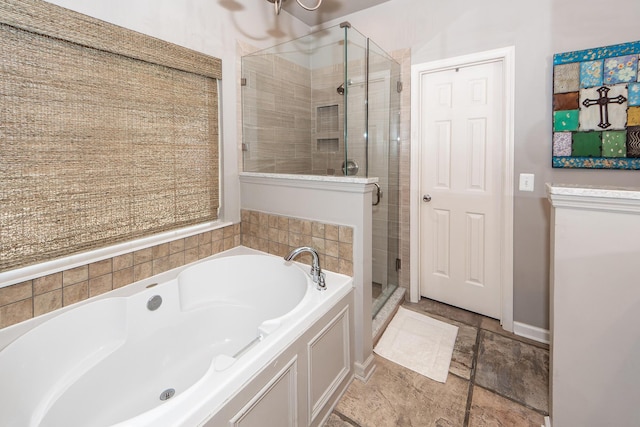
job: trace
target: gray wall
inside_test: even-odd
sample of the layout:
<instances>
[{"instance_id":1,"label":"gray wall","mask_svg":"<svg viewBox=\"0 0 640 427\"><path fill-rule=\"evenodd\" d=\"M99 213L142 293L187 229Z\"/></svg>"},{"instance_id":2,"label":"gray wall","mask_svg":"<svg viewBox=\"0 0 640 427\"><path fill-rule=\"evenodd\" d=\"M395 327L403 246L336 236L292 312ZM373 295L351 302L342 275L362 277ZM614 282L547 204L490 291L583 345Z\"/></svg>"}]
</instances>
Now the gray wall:
<instances>
[{"instance_id":1,"label":"gray wall","mask_svg":"<svg viewBox=\"0 0 640 427\"><path fill-rule=\"evenodd\" d=\"M515 175L516 189L519 173L535 173L534 193L516 191L514 213L514 320L542 328L549 329L549 209L544 186L545 182L632 186L640 184L640 172L626 171L564 170L551 168L551 117L552 55L556 53L639 40L640 1L636 0L621 0L604 3L594 0L538 0L529 2L508 0L451 0L444 2L428 0L392 0L377 6L345 17L357 30L370 37L386 51L411 47L412 65L511 45L516 47Z\"/></svg>"}]
</instances>

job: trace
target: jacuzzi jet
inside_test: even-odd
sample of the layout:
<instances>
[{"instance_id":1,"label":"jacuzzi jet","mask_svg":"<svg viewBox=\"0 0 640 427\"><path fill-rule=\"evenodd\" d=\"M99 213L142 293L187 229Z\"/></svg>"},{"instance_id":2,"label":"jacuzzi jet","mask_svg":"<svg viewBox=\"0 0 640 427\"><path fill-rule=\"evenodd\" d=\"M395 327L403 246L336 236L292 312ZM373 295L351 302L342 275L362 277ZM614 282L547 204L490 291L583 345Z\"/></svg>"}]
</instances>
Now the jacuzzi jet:
<instances>
[{"instance_id":1,"label":"jacuzzi jet","mask_svg":"<svg viewBox=\"0 0 640 427\"><path fill-rule=\"evenodd\" d=\"M148 310L153 311L157 310L161 305L162 303L162 299L159 295L155 295L148 300L147 305Z\"/></svg>"},{"instance_id":2,"label":"jacuzzi jet","mask_svg":"<svg viewBox=\"0 0 640 427\"><path fill-rule=\"evenodd\" d=\"M171 388L170 388L166 390L165 390L161 393L159 398L160 398L161 401L165 401L169 399L175 395L175 389Z\"/></svg>"}]
</instances>

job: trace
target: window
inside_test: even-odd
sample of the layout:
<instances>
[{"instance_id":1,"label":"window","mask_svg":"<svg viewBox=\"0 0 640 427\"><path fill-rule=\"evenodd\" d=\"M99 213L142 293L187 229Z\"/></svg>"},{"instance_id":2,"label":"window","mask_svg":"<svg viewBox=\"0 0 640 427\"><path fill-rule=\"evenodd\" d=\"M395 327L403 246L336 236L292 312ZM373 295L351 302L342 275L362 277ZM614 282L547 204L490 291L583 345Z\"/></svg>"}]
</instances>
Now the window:
<instances>
[{"instance_id":1,"label":"window","mask_svg":"<svg viewBox=\"0 0 640 427\"><path fill-rule=\"evenodd\" d=\"M217 219L218 205L218 81L221 76L220 60L40 1L30 0L17 2L1 2L0 14L0 272L161 232Z\"/></svg>"}]
</instances>

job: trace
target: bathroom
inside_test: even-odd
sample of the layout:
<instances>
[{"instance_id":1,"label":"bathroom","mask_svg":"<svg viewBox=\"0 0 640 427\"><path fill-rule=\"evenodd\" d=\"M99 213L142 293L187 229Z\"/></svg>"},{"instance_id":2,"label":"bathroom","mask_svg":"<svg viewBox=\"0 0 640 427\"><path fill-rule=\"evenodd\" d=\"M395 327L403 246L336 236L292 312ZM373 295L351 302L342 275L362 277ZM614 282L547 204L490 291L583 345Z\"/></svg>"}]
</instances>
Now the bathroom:
<instances>
[{"instance_id":1,"label":"bathroom","mask_svg":"<svg viewBox=\"0 0 640 427\"><path fill-rule=\"evenodd\" d=\"M220 216L229 226L202 237L220 250L240 245L240 224L244 210L253 212L258 201L244 199L240 177L242 166L241 58L251 49L265 49L306 35L318 29L336 26L345 21L378 44L400 64L402 77L400 141L400 257L399 285L411 296L410 199L419 195L410 193L411 171L411 66L418 64L510 46L515 48L515 67L513 126L513 178L516 183L521 173L533 174L535 178L533 192L513 190L513 265L512 328L547 339L550 327L549 248L550 212L544 186L545 182L562 182L567 184L629 186L639 182L632 171L612 170L602 173L586 170L553 169L549 157L551 150L551 57L555 53L626 42L637 38L638 3L632 0L624 0L608 13L603 13L600 2L552 1L521 3L493 0L480 4L466 0L444 3L410 0L390 0L350 13L318 10L307 14L310 24L284 11L276 17L273 5L265 1L245 2L234 0L193 0L187 4L141 0L134 3L121 0L85 2L77 0L56 0L51 3L222 59L221 101ZM41 297L56 288L42 284L42 291L22 288L0 294L0 328L37 315L62 304L62 296L45 300ZM64 286L69 298L81 299L89 296L89 284L72 287L90 280L88 276ZM282 212L285 216L309 218L314 215L297 212ZM328 217L325 223L342 224L346 220ZM185 254L194 248L187 243L181 250ZM167 256L179 251L167 248ZM363 318L370 318L369 313L358 313ZM94 284L100 290L101 281Z\"/></svg>"}]
</instances>

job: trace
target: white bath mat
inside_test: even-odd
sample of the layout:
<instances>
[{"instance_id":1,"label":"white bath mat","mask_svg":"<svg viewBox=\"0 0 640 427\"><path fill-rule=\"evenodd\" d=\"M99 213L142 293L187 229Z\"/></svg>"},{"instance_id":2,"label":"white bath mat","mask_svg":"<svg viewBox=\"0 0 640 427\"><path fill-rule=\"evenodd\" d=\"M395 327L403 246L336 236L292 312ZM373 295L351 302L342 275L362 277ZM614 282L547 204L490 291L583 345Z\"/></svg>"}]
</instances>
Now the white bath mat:
<instances>
[{"instance_id":1,"label":"white bath mat","mask_svg":"<svg viewBox=\"0 0 640 427\"><path fill-rule=\"evenodd\" d=\"M456 326L448 324L406 309L400 306L398 311L383 334L374 350L379 355L387 359L430 378L443 383L446 381L458 329Z\"/></svg>"}]
</instances>

